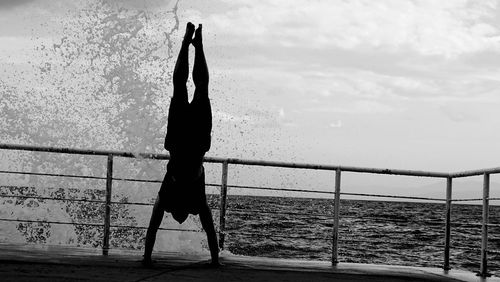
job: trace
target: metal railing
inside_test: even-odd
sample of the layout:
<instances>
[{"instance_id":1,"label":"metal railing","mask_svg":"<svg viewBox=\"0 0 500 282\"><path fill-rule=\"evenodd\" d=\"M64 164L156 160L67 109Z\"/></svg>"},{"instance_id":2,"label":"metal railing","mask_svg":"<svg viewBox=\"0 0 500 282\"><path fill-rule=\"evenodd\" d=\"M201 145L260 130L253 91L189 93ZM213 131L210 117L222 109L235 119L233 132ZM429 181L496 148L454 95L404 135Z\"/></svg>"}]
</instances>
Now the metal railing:
<instances>
[{"instance_id":1,"label":"metal railing","mask_svg":"<svg viewBox=\"0 0 500 282\"><path fill-rule=\"evenodd\" d=\"M225 241L226 229L227 193L228 185L228 173L229 165L241 165L318 170L335 171L334 192L297 189L287 189L244 186L233 186L239 188L273 190L298 192L334 194L333 216L332 253L331 261L334 266L338 263L339 235L340 201L341 195L380 197L437 201L445 201L444 259L443 270L450 270L451 209L452 201L465 201L482 200L481 247L481 262L478 274L484 277L489 276L488 269L488 234L489 218L489 200L500 200L500 198L489 198L490 182L490 174L500 174L500 167L453 173L391 169L386 169L346 166L334 165L327 165L251 160L228 158L205 157L204 161L208 163L220 163L222 167L221 184L212 186L220 186L219 246L223 250ZM379 195L359 193L341 193L341 172L349 172L375 174L424 177L446 179L446 199L384 195ZM115 157L166 160L170 159L168 154L142 153L135 154L131 152L104 150L93 150L66 148L32 146L9 144L0 144L0 149L39 152L102 156L107 156L107 170L106 177L84 176L43 173L7 171L0 171L0 173L8 173L85 178L106 180L103 242L102 247L103 255L108 255L110 235L111 204L115 204L111 200L113 180L135 181L159 183L159 180L141 180L125 178L113 178L113 161ZM481 199L462 199L452 200L453 179L483 175L483 195ZM76 224L74 223L46 222L60 224ZM172 229L170 230L191 231L193 230ZM14 221L11 219L0 219L6 221ZM94 226L98 224L89 224Z\"/></svg>"}]
</instances>

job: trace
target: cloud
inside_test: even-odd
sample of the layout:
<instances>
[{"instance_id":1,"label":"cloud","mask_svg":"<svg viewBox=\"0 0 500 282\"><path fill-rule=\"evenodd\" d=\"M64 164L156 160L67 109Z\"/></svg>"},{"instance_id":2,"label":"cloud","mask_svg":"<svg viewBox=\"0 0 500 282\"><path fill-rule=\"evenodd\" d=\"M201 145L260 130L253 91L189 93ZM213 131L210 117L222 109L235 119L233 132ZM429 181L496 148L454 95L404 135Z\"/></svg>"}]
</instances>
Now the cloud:
<instances>
[{"instance_id":1,"label":"cloud","mask_svg":"<svg viewBox=\"0 0 500 282\"><path fill-rule=\"evenodd\" d=\"M1 0L0 3L0 9L9 9L24 5L28 3L34 2L37 0Z\"/></svg>"},{"instance_id":2,"label":"cloud","mask_svg":"<svg viewBox=\"0 0 500 282\"><path fill-rule=\"evenodd\" d=\"M451 120L455 122L474 122L479 120L479 116L473 113L472 112L469 108L465 107L460 107L448 105L444 105L440 107L441 112L447 117Z\"/></svg>"},{"instance_id":3,"label":"cloud","mask_svg":"<svg viewBox=\"0 0 500 282\"><path fill-rule=\"evenodd\" d=\"M340 100L364 100L401 102L416 101L439 102L453 101L458 102L500 102L500 96L492 94L500 88L500 67L497 71L474 69L463 69L453 73L454 65L444 66L441 70L430 71L435 76L406 76L390 75L369 71L352 69L348 70L329 70L323 72L313 71L304 71L303 75L309 83L306 83L319 99Z\"/></svg>"},{"instance_id":4,"label":"cloud","mask_svg":"<svg viewBox=\"0 0 500 282\"><path fill-rule=\"evenodd\" d=\"M280 119L284 119L285 117L285 112L283 108L280 108L279 113L279 117Z\"/></svg>"},{"instance_id":5,"label":"cloud","mask_svg":"<svg viewBox=\"0 0 500 282\"><path fill-rule=\"evenodd\" d=\"M499 8L497 2L489 2L471 3L467 1L412 1L408 0L380 1L338 1L320 0L301 3L285 0L245 2L236 8L209 16L207 20L210 24L218 29L218 34L222 35L234 44L262 45L267 44L284 47L308 46L312 49L338 47L349 49L362 47L381 48L387 51L409 49L423 55L436 55L448 57L485 50L494 50L500 48L500 32L496 26L484 19L494 18Z\"/></svg>"},{"instance_id":6,"label":"cloud","mask_svg":"<svg viewBox=\"0 0 500 282\"><path fill-rule=\"evenodd\" d=\"M125 8L141 9L146 10L153 8L176 5L175 4L176 0L144 0L140 1L134 0L106 0L104 1L110 4L117 4L122 6Z\"/></svg>"},{"instance_id":7,"label":"cloud","mask_svg":"<svg viewBox=\"0 0 500 282\"><path fill-rule=\"evenodd\" d=\"M331 106L325 105L320 106L305 108L301 112L327 113L357 114L387 114L401 111L402 110L386 104L380 102L368 100L360 100L362 101L348 102L344 102L340 105Z\"/></svg>"},{"instance_id":8,"label":"cloud","mask_svg":"<svg viewBox=\"0 0 500 282\"><path fill-rule=\"evenodd\" d=\"M337 122L333 122L329 124L329 127L332 128L341 128L342 126L342 121L340 120L335 121Z\"/></svg>"},{"instance_id":9,"label":"cloud","mask_svg":"<svg viewBox=\"0 0 500 282\"><path fill-rule=\"evenodd\" d=\"M113 5L119 5L125 8L132 8L141 9L148 10L146 9L175 5L176 0L143 0L139 1L135 0L103 0L107 3ZM53 4L53 2L57 2L54 0L0 0L0 9L9 9L25 5L26 4L34 2L42 2L42 5L49 3ZM62 5L64 4L68 5L67 1L63 0L58 0ZM84 3L87 1L79 1Z\"/></svg>"}]
</instances>

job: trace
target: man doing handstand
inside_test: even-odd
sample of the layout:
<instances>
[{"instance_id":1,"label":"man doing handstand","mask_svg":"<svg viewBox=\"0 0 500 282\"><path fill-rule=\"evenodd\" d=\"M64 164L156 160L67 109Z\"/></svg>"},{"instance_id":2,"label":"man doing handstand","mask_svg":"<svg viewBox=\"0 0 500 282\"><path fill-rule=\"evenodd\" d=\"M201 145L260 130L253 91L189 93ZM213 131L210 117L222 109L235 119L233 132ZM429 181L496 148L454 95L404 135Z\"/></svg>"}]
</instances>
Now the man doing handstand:
<instances>
[{"instance_id":1,"label":"man doing handstand","mask_svg":"<svg viewBox=\"0 0 500 282\"><path fill-rule=\"evenodd\" d=\"M188 22L186 31L173 73L173 96L170 103L167 130L164 147L170 154L170 159L167 166L167 170L155 203L146 236L143 263L146 267L152 265L151 255L156 238L156 234L163 218L164 212L170 212L175 220L182 224L189 214L198 214L203 228L206 232L213 266L218 266L218 244L211 211L206 200L205 187L205 177L203 163L204 154L210 149L211 141L212 118L210 101L208 95L208 89L209 75L202 44L202 24L195 30L194 24ZM193 99L189 104L186 84L188 79L189 71L188 57L190 43L195 47L195 57L192 75L195 88Z\"/></svg>"}]
</instances>

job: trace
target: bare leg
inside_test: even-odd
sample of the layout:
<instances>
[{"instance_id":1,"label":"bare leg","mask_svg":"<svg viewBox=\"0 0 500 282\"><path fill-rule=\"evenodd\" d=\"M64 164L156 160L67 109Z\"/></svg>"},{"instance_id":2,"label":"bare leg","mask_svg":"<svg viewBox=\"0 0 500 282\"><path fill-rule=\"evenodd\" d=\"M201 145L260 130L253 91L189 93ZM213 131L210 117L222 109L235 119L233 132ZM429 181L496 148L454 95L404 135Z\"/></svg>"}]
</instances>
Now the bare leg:
<instances>
[{"instance_id":1,"label":"bare leg","mask_svg":"<svg viewBox=\"0 0 500 282\"><path fill-rule=\"evenodd\" d=\"M195 36L192 41L192 43L195 47L195 59L194 63L192 77L193 75L193 81L197 90L203 90L198 94L204 94L208 95L209 74L204 52L203 48L202 35L202 26L201 23L195 32Z\"/></svg>"},{"instance_id":2,"label":"bare leg","mask_svg":"<svg viewBox=\"0 0 500 282\"><path fill-rule=\"evenodd\" d=\"M196 104L197 110L199 117L198 127L202 134L200 140L201 148L203 152L207 152L210 148L211 141L210 137L212 126L212 114L208 91L209 79L209 73L203 48L202 35L202 26L201 23L195 32L195 36L191 43L195 46L195 54L193 70L193 81L196 87L194 93L193 104Z\"/></svg>"},{"instance_id":3,"label":"bare leg","mask_svg":"<svg viewBox=\"0 0 500 282\"><path fill-rule=\"evenodd\" d=\"M219 251L217 239L212 216L210 208L206 204L201 210L199 215L202 226L206 233L212 261L211 264L214 266L219 266L219 258L218 253Z\"/></svg>"},{"instance_id":4,"label":"bare leg","mask_svg":"<svg viewBox=\"0 0 500 282\"><path fill-rule=\"evenodd\" d=\"M202 125L201 129L207 134L208 140L200 140L204 143L209 143L204 145L205 149L204 151L208 151L210 144L211 123L212 119L210 103L208 93L209 73L203 49L202 36L202 25L200 24L195 32L195 36L192 42L195 48L195 57L192 76L196 88L195 91L193 101L197 106L200 112ZM219 251L216 232L215 231L212 215L209 207L206 203L201 209L199 215L201 223L207 235L207 238L212 260L212 266L219 266Z\"/></svg>"},{"instance_id":5,"label":"bare leg","mask_svg":"<svg viewBox=\"0 0 500 282\"><path fill-rule=\"evenodd\" d=\"M194 26L191 22L187 22L186 30L179 54L177 59L173 74L174 97L176 93L176 88L186 88L186 84L188 79L189 71L189 46L192 41L192 37L194 32Z\"/></svg>"},{"instance_id":6,"label":"bare leg","mask_svg":"<svg viewBox=\"0 0 500 282\"><path fill-rule=\"evenodd\" d=\"M191 42L194 31L194 25L188 21L186 28L186 31L176 63L173 74L173 96L169 108L168 119L167 134L165 140L164 148L170 151L175 149L176 142L175 138L183 120L183 119L178 115L184 111L182 107L188 104L187 82L189 74L189 46Z\"/></svg>"},{"instance_id":7,"label":"bare leg","mask_svg":"<svg viewBox=\"0 0 500 282\"><path fill-rule=\"evenodd\" d=\"M162 221L164 215L164 211L160 205L160 199L158 195L153 208L152 214L149 225L146 235L145 244L143 263L146 266L151 266L152 262L151 260L151 256L155 242L157 232Z\"/></svg>"}]
</instances>

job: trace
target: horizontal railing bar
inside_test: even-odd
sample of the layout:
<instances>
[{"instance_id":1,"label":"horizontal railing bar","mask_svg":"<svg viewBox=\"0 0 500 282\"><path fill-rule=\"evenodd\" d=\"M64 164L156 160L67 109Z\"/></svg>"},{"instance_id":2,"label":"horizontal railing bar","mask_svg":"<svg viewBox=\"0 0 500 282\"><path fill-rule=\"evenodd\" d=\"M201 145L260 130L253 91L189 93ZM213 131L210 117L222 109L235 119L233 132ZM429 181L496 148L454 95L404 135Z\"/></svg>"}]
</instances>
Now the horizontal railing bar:
<instances>
[{"instance_id":1,"label":"horizontal railing bar","mask_svg":"<svg viewBox=\"0 0 500 282\"><path fill-rule=\"evenodd\" d=\"M123 178L114 178L113 176L112 180L122 181L135 182L152 183L162 183L162 180L151 180L141 179Z\"/></svg>"},{"instance_id":2,"label":"horizontal railing bar","mask_svg":"<svg viewBox=\"0 0 500 282\"><path fill-rule=\"evenodd\" d=\"M111 201L110 204L128 205L137 205L148 206L152 206L155 204L153 203L134 202L123 202ZM217 210L220 208L216 207L210 207L211 210Z\"/></svg>"},{"instance_id":3,"label":"horizontal railing bar","mask_svg":"<svg viewBox=\"0 0 500 282\"><path fill-rule=\"evenodd\" d=\"M122 157L137 158L160 159L169 159L169 155L165 154L145 153L139 153L135 154L130 152L119 151L109 150L95 150L72 148L58 147L36 146L25 145L9 144L0 144L0 149L21 150L27 151L42 152L57 153L74 154L85 155L106 156L110 155Z\"/></svg>"},{"instance_id":4,"label":"horizontal railing bar","mask_svg":"<svg viewBox=\"0 0 500 282\"><path fill-rule=\"evenodd\" d=\"M261 187L250 186L232 185L227 186L229 187L239 189L267 190L272 191L304 192L323 194L334 194L333 192L327 191L320 191L297 189L283 188ZM447 201L444 199L423 197L404 196L394 195L371 194L365 193L341 193L341 195L359 196L368 197L389 198L410 199L419 200L442 201ZM137 180L125 178L113 178L113 180L134 181L139 182L143 182L160 183L163 181L157 180ZM456 199L455 201L478 201L483 199ZM217 184L206 184L206 186L219 187L221 186ZM500 200L500 198L490 198L490 200Z\"/></svg>"},{"instance_id":5,"label":"horizontal railing bar","mask_svg":"<svg viewBox=\"0 0 500 282\"><path fill-rule=\"evenodd\" d=\"M473 201L481 201L484 199L480 198L471 198L467 199L452 199L452 202L458 202Z\"/></svg>"},{"instance_id":6,"label":"horizontal railing bar","mask_svg":"<svg viewBox=\"0 0 500 282\"><path fill-rule=\"evenodd\" d=\"M81 199L61 198L42 197L38 196L22 195L1 195L0 193L0 197L17 198L28 198L46 200L53 200L68 201L81 202L104 203L104 201L100 200ZM250 212L266 214L284 214L289 215L306 216L302 213L286 212L278 212L280 213L245 209L228 209L228 211L241 212ZM154 203L130 202L118 202L114 201L110 204L136 205L152 206ZM402 222L412 222L404 220L383 218L379 217L364 217L364 219L372 219L385 221ZM482 223L451 222L455 226L471 226L480 227ZM307 214L307 216L327 217L332 215L326 214ZM495 224L491 223L487 226L496 227L500 227L500 224ZM343 218L359 218L355 216L350 216L344 215ZM218 207L213 207L212 210L218 210Z\"/></svg>"},{"instance_id":7,"label":"horizontal railing bar","mask_svg":"<svg viewBox=\"0 0 500 282\"><path fill-rule=\"evenodd\" d=\"M136 205L149 206L153 206L154 204L155 203L150 203L134 202L121 202L111 201L110 204L114 204L127 205Z\"/></svg>"},{"instance_id":8,"label":"horizontal railing bar","mask_svg":"<svg viewBox=\"0 0 500 282\"><path fill-rule=\"evenodd\" d=\"M299 189L282 188L262 187L249 186L233 185L228 185L228 187L240 189L264 190L275 191L301 192L323 194L334 194L334 192L328 191L309 190ZM362 193L345 193L341 192L341 195L361 196L366 197L390 198L409 199L419 200L442 201L447 201L444 199L435 198L421 197L406 196L390 195L372 194Z\"/></svg>"},{"instance_id":9,"label":"horizontal railing bar","mask_svg":"<svg viewBox=\"0 0 500 282\"><path fill-rule=\"evenodd\" d=\"M106 177L88 176L71 175L65 174L42 173L32 172L11 171L9 171L1 170L0 173L20 174L27 175L33 175L46 176L65 177L73 178L92 179L100 179L98 180L106 179Z\"/></svg>"},{"instance_id":10,"label":"horizontal railing bar","mask_svg":"<svg viewBox=\"0 0 500 282\"><path fill-rule=\"evenodd\" d=\"M301 213L287 212L279 212L263 211L251 209L240 209L228 208L227 211L236 212L243 212L260 214L283 215L293 215L305 217L309 217L313 216L320 217L328 217L327 220L333 220L333 216L330 214L316 214L318 213L312 214L308 213L308 214ZM416 221L414 220L392 219L388 218L378 217L363 216L362 218L363 220L367 219L379 221L392 222L416 223L421 222L429 222L429 220L420 220ZM347 218L361 219L357 216L342 216L340 219L342 225L347 224L343 220ZM434 222L441 225L445 221Z\"/></svg>"},{"instance_id":11,"label":"horizontal railing bar","mask_svg":"<svg viewBox=\"0 0 500 282\"><path fill-rule=\"evenodd\" d=\"M464 177L477 176L487 174L495 174L500 173L500 167L497 167L495 168L482 169L467 171L459 172L455 173L451 173L450 176L453 178L459 178Z\"/></svg>"},{"instance_id":12,"label":"horizontal railing bar","mask_svg":"<svg viewBox=\"0 0 500 282\"><path fill-rule=\"evenodd\" d=\"M162 183L162 180L135 180L127 178L112 178L113 180L124 181L138 182L155 183ZM217 187L221 188L219 187L222 185L218 184L205 183L205 186L212 187Z\"/></svg>"},{"instance_id":13,"label":"horizontal railing bar","mask_svg":"<svg viewBox=\"0 0 500 282\"><path fill-rule=\"evenodd\" d=\"M283 188L263 187L248 186L236 185L228 185L229 188L243 189L260 190L279 191L298 192L318 193L319 194L334 194L333 192L325 191L319 191L309 190L299 189Z\"/></svg>"},{"instance_id":14,"label":"horizontal railing bar","mask_svg":"<svg viewBox=\"0 0 500 282\"><path fill-rule=\"evenodd\" d=\"M444 199L430 198L421 197L401 196L383 195L377 194L355 193L340 193L341 195L356 196L370 197L379 198L385 198L408 199L419 200L440 201L445 201ZM302 190L298 189L279 188L263 187L244 186L240 186L234 185L236 186L228 186L228 187L240 189L268 190L273 191L277 191L300 192L317 193L324 194L334 194L333 192L323 191ZM208 186L220 187L220 185L212 184L205 184ZM125 180L121 179L113 178L113 180ZM154 182L152 181L144 181L147 182ZM161 182L160 180L156 182Z\"/></svg>"},{"instance_id":15,"label":"horizontal railing bar","mask_svg":"<svg viewBox=\"0 0 500 282\"><path fill-rule=\"evenodd\" d=\"M228 185L228 187L240 189L266 190L275 191L303 192L323 194L334 194L334 192L330 191L307 190L303 189L278 188L266 187L245 186L237 185ZM368 197L391 198L410 199L421 200L442 201L446 201L445 199L422 197L403 196L393 195L370 194L364 193L345 193L341 192L341 195L362 196Z\"/></svg>"},{"instance_id":16,"label":"horizontal railing bar","mask_svg":"<svg viewBox=\"0 0 500 282\"><path fill-rule=\"evenodd\" d=\"M419 200L442 201L447 201L444 199L423 197L404 196L392 195L373 194L363 193L341 193L341 195L359 196L368 197L389 198L412 199ZM240 189L268 190L273 191L304 192L326 194L334 194L333 192L325 191L319 191L296 189L282 188L262 187L248 186L232 185L228 186L228 187ZM163 181L157 180L137 180L125 178L113 178L113 180L133 181L140 182L149 182L160 183ZM475 199L455 199L451 201L454 201L460 202L465 201L481 201L483 198L479 198ZM206 186L216 187L220 187L220 184L206 184ZM489 200L500 200L500 198L489 198ZM98 178L101 179L106 179L104 178ZM91 178L96 178L95 176Z\"/></svg>"},{"instance_id":17,"label":"horizontal railing bar","mask_svg":"<svg viewBox=\"0 0 500 282\"><path fill-rule=\"evenodd\" d=\"M27 220L17 219L10 219L0 218L0 221L21 222L34 223L59 224L66 225L79 225L86 226L103 227L103 224L81 223L66 222L46 221ZM200 232L202 232L201 231L189 229L169 228L159 228L159 230L175 231ZM129 226L123 225L112 225L109 227L120 228L130 228L143 229L147 229L148 227Z\"/></svg>"},{"instance_id":18,"label":"horizontal railing bar","mask_svg":"<svg viewBox=\"0 0 500 282\"><path fill-rule=\"evenodd\" d=\"M354 167L338 166L341 171L350 172L366 173L377 174L394 175L407 176L432 177L437 178L449 178L449 173L438 172L418 171L409 170L391 169L368 168L358 167Z\"/></svg>"},{"instance_id":19,"label":"horizontal railing bar","mask_svg":"<svg viewBox=\"0 0 500 282\"><path fill-rule=\"evenodd\" d=\"M46 221L29 220L17 219L12 219L0 218L0 221L16 222L37 223L55 224L70 225L95 226L93 227L103 227L103 224L82 223L68 222ZM177 231L200 232L202 232L201 231L190 229L168 228L159 228L159 230L176 231ZM109 227L121 228L119 227L126 228L148 229L148 227L129 226L123 225L112 225Z\"/></svg>"},{"instance_id":20,"label":"horizontal railing bar","mask_svg":"<svg viewBox=\"0 0 500 282\"><path fill-rule=\"evenodd\" d=\"M464 201L481 201L484 199L482 198L471 198L469 199L454 199L451 201L459 201L457 202ZM492 201L496 200L500 200L500 198L486 198L487 200Z\"/></svg>"},{"instance_id":21,"label":"horizontal railing bar","mask_svg":"<svg viewBox=\"0 0 500 282\"><path fill-rule=\"evenodd\" d=\"M49 200L71 201L78 202L78 201L83 202L104 203L106 202L102 200L77 199L66 198L44 197L39 196L21 195L4 195L0 194L0 199L1 197L10 198L28 198L32 199ZM151 203L131 202L120 202L112 201L111 204L115 204L134 205L144 205L151 206L155 204ZM215 207L210 209L214 210L216 210L219 208L217 207Z\"/></svg>"},{"instance_id":22,"label":"horizontal railing bar","mask_svg":"<svg viewBox=\"0 0 500 282\"><path fill-rule=\"evenodd\" d=\"M66 222L48 221L34 220L14 219L0 218L0 221L17 222L37 223L55 224L72 225L94 226L99 227L103 227L103 225L102 224L84 223Z\"/></svg>"},{"instance_id":23,"label":"horizontal railing bar","mask_svg":"<svg viewBox=\"0 0 500 282\"><path fill-rule=\"evenodd\" d=\"M141 179L123 178L112 178L113 180L124 181L137 182L154 183L162 183L162 180L151 180ZM222 185L218 184L206 183L205 186L214 187L219 187Z\"/></svg>"},{"instance_id":24,"label":"horizontal railing bar","mask_svg":"<svg viewBox=\"0 0 500 282\"><path fill-rule=\"evenodd\" d=\"M13 174L33 175L44 176L66 177L72 178L93 179L104 180L107 178L105 177L90 176L80 175L57 174L49 173L26 172L16 171L10 171L0 170L0 173ZM112 178L113 180L122 181L136 182L155 183L162 183L162 180L149 180L143 179L121 178ZM205 184L208 186L219 186L220 188L220 185L212 184Z\"/></svg>"},{"instance_id":25,"label":"horizontal railing bar","mask_svg":"<svg viewBox=\"0 0 500 282\"><path fill-rule=\"evenodd\" d=\"M159 230L170 231L178 231L180 232L185 231L196 232L200 232L202 231L197 231L186 229L170 228L158 228ZM144 227L144 229L146 229L149 227ZM141 228L142 230L142 227Z\"/></svg>"},{"instance_id":26,"label":"horizontal railing bar","mask_svg":"<svg viewBox=\"0 0 500 282\"><path fill-rule=\"evenodd\" d=\"M341 195L347 195L360 196L371 197L390 198L410 199L420 200L424 200L441 201L447 201L444 199L435 198L419 197L408 196L390 195L375 194L359 193L347 193L341 192Z\"/></svg>"},{"instance_id":27,"label":"horizontal railing bar","mask_svg":"<svg viewBox=\"0 0 500 282\"><path fill-rule=\"evenodd\" d=\"M419 171L407 170L370 168L346 166L330 165L310 164L283 162L256 160L249 160L230 158L225 158L205 157L203 161L210 163L222 163L227 162L228 164L251 165L303 169L326 170L335 170L340 169L341 171L378 174L401 175L411 176L432 177L446 178L450 177L450 173ZM168 154L146 153L136 153L108 150L95 150L55 147L47 147L9 144L0 144L0 149L21 150L30 151L45 152L89 155L106 156L110 155L122 157L155 159L166 160L170 158Z\"/></svg>"},{"instance_id":28,"label":"horizontal railing bar","mask_svg":"<svg viewBox=\"0 0 500 282\"><path fill-rule=\"evenodd\" d=\"M228 158L227 160L229 164L250 165L261 166L265 166L285 168L310 169L317 170L329 170L334 171L338 169L345 172L353 172L366 173L377 174L394 175L411 176L432 177L445 178L449 177L449 173L418 171L409 170L391 169L368 168L364 167L341 166L335 165L306 164L302 163L275 162L275 161L252 160L248 160Z\"/></svg>"},{"instance_id":29,"label":"horizontal railing bar","mask_svg":"<svg viewBox=\"0 0 500 282\"><path fill-rule=\"evenodd\" d=\"M150 180L142 179L124 178L112 178L112 180L122 181L135 182L152 183L161 183L164 181L162 180ZM206 183L205 186L215 187L219 187L222 185L218 184Z\"/></svg>"},{"instance_id":30,"label":"horizontal railing bar","mask_svg":"<svg viewBox=\"0 0 500 282\"><path fill-rule=\"evenodd\" d=\"M176 228L159 228L159 230L173 231L188 232L202 232L203 230L188 229ZM148 227L146 226L140 226L122 225L110 225L110 228L120 228L139 229L148 229Z\"/></svg>"},{"instance_id":31,"label":"horizontal railing bar","mask_svg":"<svg viewBox=\"0 0 500 282\"><path fill-rule=\"evenodd\" d=\"M35 196L23 195L4 195L0 194L0 197L15 198L29 198L33 199L50 200L72 201L79 202L77 201L84 202L104 203L106 202L102 200L98 200L80 199L60 198L46 197Z\"/></svg>"},{"instance_id":32,"label":"horizontal railing bar","mask_svg":"<svg viewBox=\"0 0 500 282\"><path fill-rule=\"evenodd\" d=\"M331 217L332 220L333 218L334 217L330 214L313 214L307 213L309 214L290 212L272 212L264 211L249 209L237 209L227 208L227 211L230 212L241 212L254 213L263 214L282 215L293 215L309 217L312 216L322 216Z\"/></svg>"},{"instance_id":33,"label":"horizontal railing bar","mask_svg":"<svg viewBox=\"0 0 500 282\"><path fill-rule=\"evenodd\" d=\"M352 172L380 174L386 174L428 177L449 178L447 177L455 178L482 175L486 173L491 174L500 173L500 167L452 173L433 172L408 170L392 169L367 168L361 167L343 166L295 163L267 161L259 160L249 160L230 158L225 158L205 157L205 162L218 163L222 163L226 161L230 164L266 166L290 168L312 169L319 170L335 170L340 169L341 171ZM20 150L29 151L58 153L105 156L111 155L120 157L139 158L166 160L170 158L168 154L146 153L137 153L109 150L93 150L73 148L32 146L28 145L8 144L0 144L0 149Z\"/></svg>"}]
</instances>

